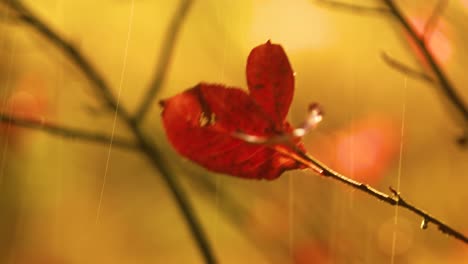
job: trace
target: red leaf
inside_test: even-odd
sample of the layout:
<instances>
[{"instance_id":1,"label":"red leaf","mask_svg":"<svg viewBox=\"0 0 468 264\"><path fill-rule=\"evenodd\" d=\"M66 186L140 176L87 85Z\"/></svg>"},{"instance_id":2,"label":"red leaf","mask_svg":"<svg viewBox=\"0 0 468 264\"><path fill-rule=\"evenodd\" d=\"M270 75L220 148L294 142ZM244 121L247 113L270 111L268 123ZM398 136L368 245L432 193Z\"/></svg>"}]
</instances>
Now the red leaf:
<instances>
[{"instance_id":1,"label":"red leaf","mask_svg":"<svg viewBox=\"0 0 468 264\"><path fill-rule=\"evenodd\" d=\"M247 69L247 76L249 80L250 94L238 88L202 83L181 93L161 102L164 108L162 114L163 123L169 140L177 151L182 155L210 170L246 178L269 179L275 179L286 170L302 168L301 164L289 155L288 151L292 153L291 144L296 144L301 150L303 146L294 139L284 144L260 144L250 143L235 135L240 134L265 138L273 138L285 135L290 135L292 128L290 124L284 120L287 113L293 93L293 75L287 58L281 47L268 42L256 48L250 53Z\"/></svg>"},{"instance_id":2,"label":"red leaf","mask_svg":"<svg viewBox=\"0 0 468 264\"><path fill-rule=\"evenodd\" d=\"M294 91L294 79L293 72L287 57L284 51L280 45L275 45L268 42L253 49L248 57L246 70L248 86L251 97L256 101L277 125L282 124L289 110Z\"/></svg>"}]
</instances>

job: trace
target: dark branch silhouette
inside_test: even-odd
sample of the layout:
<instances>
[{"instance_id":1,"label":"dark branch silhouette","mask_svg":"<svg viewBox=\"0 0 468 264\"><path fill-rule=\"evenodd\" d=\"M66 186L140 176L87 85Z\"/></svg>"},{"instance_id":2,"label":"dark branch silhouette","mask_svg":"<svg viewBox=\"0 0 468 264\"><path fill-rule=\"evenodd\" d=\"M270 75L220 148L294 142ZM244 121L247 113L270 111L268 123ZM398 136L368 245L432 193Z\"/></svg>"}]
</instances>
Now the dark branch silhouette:
<instances>
[{"instance_id":1,"label":"dark branch silhouette","mask_svg":"<svg viewBox=\"0 0 468 264\"><path fill-rule=\"evenodd\" d=\"M164 82L172 57L173 51L175 48L178 34L191 6L193 0L182 0L182 2L179 6L171 22L162 45L160 53L160 57L157 62L157 67L155 72L153 81L150 84L144 96L143 97L135 116L136 120L139 121L143 120L146 114L152 105L157 94Z\"/></svg>"},{"instance_id":2,"label":"dark branch silhouette","mask_svg":"<svg viewBox=\"0 0 468 264\"><path fill-rule=\"evenodd\" d=\"M130 128L135 138L140 151L151 163L155 170L157 170L170 190L183 216L189 227L191 232L206 263L217 263L213 254L207 238L194 212L189 199L183 191L179 183L170 170L164 157L156 146L143 132L138 124L138 120L129 114L125 107L118 104L116 99L110 87L90 62L83 54L57 32L53 30L48 26L19 0L11 0L6 3L17 13L18 18L38 33L48 40L55 46L82 71L84 75L99 92L104 102L111 110L116 112L117 116Z\"/></svg>"},{"instance_id":3,"label":"dark branch silhouette","mask_svg":"<svg viewBox=\"0 0 468 264\"><path fill-rule=\"evenodd\" d=\"M106 81L102 78L100 73L95 68L72 43L66 40L42 21L30 10L18 0L8 0L7 3L13 10L17 12L18 19L27 24L59 49L82 71L84 75L100 93L104 102L112 111L116 111L119 116L129 118L130 116L123 106L117 106L117 101Z\"/></svg>"},{"instance_id":4,"label":"dark branch silhouette","mask_svg":"<svg viewBox=\"0 0 468 264\"><path fill-rule=\"evenodd\" d=\"M358 13L375 14L383 15L387 14L391 14L390 10L388 8L382 7L374 7L359 5L356 4L333 0L316 0L317 3L331 8L335 8L347 11L350 11Z\"/></svg>"},{"instance_id":5,"label":"dark branch silhouette","mask_svg":"<svg viewBox=\"0 0 468 264\"><path fill-rule=\"evenodd\" d=\"M134 150L138 146L133 142L123 138L100 133L81 130L74 128L70 128L44 122L39 122L34 120L16 117L6 114L0 113L0 122L9 124L20 127L36 130L42 131L50 134L62 137L67 138L98 143L107 145L112 143L112 145L121 148Z\"/></svg>"},{"instance_id":6,"label":"dark branch silhouette","mask_svg":"<svg viewBox=\"0 0 468 264\"><path fill-rule=\"evenodd\" d=\"M440 87L447 98L455 107L464 119L463 125L462 129L467 130L468 120L468 108L466 104L457 92L454 86L445 73L442 68L436 60L432 52L427 45L427 39L424 39L424 35L420 35L395 3L393 0L382 0L387 6L408 34L428 64L431 70L435 76ZM440 8L436 8L435 15L431 16L435 18L429 19L435 21L444 7ZM430 25L425 28L432 28ZM432 24L436 22L431 22L428 24Z\"/></svg>"},{"instance_id":7,"label":"dark branch silhouette","mask_svg":"<svg viewBox=\"0 0 468 264\"><path fill-rule=\"evenodd\" d=\"M460 114L463 120L462 124L462 128L465 132L457 141L462 143L467 141L468 127L468 106L458 93L454 85L449 79L444 71L435 58L427 43L430 39L433 29L437 24L440 17L447 5L448 0L439 0L436 5L431 15L425 25L423 33L419 34L415 28L410 22L397 5L394 0L381 0L386 7L376 9L342 2L326 0L317 0L317 3L331 7L335 7L338 9L344 9L350 11L370 11L366 13L383 14L389 14L400 23L408 34L410 38L415 44L416 48L428 64L431 72L435 76L434 80L442 90L442 92L448 100ZM400 72L408 74L414 72L405 70ZM391 66L397 66L393 62ZM393 67L398 68L402 69L402 67Z\"/></svg>"},{"instance_id":8,"label":"dark branch silhouette","mask_svg":"<svg viewBox=\"0 0 468 264\"><path fill-rule=\"evenodd\" d=\"M420 79L429 83L434 84L435 82L433 78L425 73L412 68L409 66L401 62L384 52L382 52L381 56L385 63L394 69L410 77Z\"/></svg>"}]
</instances>

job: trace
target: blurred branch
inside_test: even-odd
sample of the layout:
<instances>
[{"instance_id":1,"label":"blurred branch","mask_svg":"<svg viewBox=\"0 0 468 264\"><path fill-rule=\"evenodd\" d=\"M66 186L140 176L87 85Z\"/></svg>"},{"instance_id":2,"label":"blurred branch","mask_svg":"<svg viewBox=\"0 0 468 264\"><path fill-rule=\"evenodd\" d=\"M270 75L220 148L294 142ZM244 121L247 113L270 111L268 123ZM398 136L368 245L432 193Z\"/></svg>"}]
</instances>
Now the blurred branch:
<instances>
[{"instance_id":1,"label":"blurred branch","mask_svg":"<svg viewBox=\"0 0 468 264\"><path fill-rule=\"evenodd\" d=\"M299 160L302 160L303 164L315 171L313 166L317 166L324 171L320 175L331 178L363 192L377 199L393 206L398 206L406 209L421 217L424 222L424 226L430 223L436 225L441 232L465 243L468 244L468 238L460 232L451 227L447 224L436 218L423 210L408 202L398 193L392 188L390 188L392 194L391 196L379 191L368 185L349 178L334 171L314 158L308 155L298 148L297 147L296 152L299 156Z\"/></svg>"},{"instance_id":2,"label":"blurred branch","mask_svg":"<svg viewBox=\"0 0 468 264\"><path fill-rule=\"evenodd\" d=\"M267 252L273 250L278 251L283 247L275 248L269 248L265 240L257 237L251 232L249 230L245 230L246 220L252 218L252 212L248 210L248 208L238 201L228 190L219 187L215 180L217 178L205 173L199 173L193 170L189 170L185 167L182 167L183 173L191 176L187 178L197 187L197 189L205 194L216 195L216 203L211 199L209 200L214 208L219 214L223 214L225 220L229 222L240 230L251 243L251 245L257 249L269 263L277 263L278 259ZM222 209L218 208L218 200L222 200ZM280 244L277 240L275 243ZM266 198L271 199L272 197Z\"/></svg>"},{"instance_id":3,"label":"blurred branch","mask_svg":"<svg viewBox=\"0 0 468 264\"><path fill-rule=\"evenodd\" d=\"M459 137L457 141L459 145L464 146L466 146L468 143L468 130L466 130L466 132L462 135Z\"/></svg>"},{"instance_id":4,"label":"blurred branch","mask_svg":"<svg viewBox=\"0 0 468 264\"><path fill-rule=\"evenodd\" d=\"M410 77L416 78L431 83L435 83L434 79L430 76L420 71L413 69L409 66L393 58L383 51L381 55L385 63L386 63L391 67L396 70Z\"/></svg>"},{"instance_id":5,"label":"blurred branch","mask_svg":"<svg viewBox=\"0 0 468 264\"><path fill-rule=\"evenodd\" d=\"M19 0L5 0L8 5L15 11L17 11L18 19L27 24L61 50L63 54L69 58L82 71L85 76L95 87L100 93L108 107L119 114L121 116L129 117L128 112L122 107L118 107L116 98L111 92L108 85L90 62L82 54L79 50L53 30L41 20Z\"/></svg>"},{"instance_id":6,"label":"blurred branch","mask_svg":"<svg viewBox=\"0 0 468 264\"><path fill-rule=\"evenodd\" d=\"M160 53L160 57L158 60L158 65L155 72L154 77L143 98L135 115L135 119L139 122L143 120L151 105L155 97L163 84L167 74L172 56L181 27L187 15L193 0L182 0L171 22L162 45Z\"/></svg>"},{"instance_id":7,"label":"blurred branch","mask_svg":"<svg viewBox=\"0 0 468 264\"><path fill-rule=\"evenodd\" d=\"M449 80L447 76L444 72L441 67L435 59L434 56L427 46L427 39L424 39L424 35L420 36L415 29L410 23L393 0L382 0L388 7L416 45L417 48L428 63L431 70L435 75L440 87L447 98L455 107L462 116L464 120L463 129L467 130L468 120L468 107L457 92L453 84ZM442 11L444 6L440 2L435 9L434 14L426 26L426 29L432 28L431 24L436 23L437 19Z\"/></svg>"},{"instance_id":8,"label":"blurred branch","mask_svg":"<svg viewBox=\"0 0 468 264\"><path fill-rule=\"evenodd\" d=\"M116 99L112 93L110 87L92 65L71 43L67 41L58 33L54 31L41 20L19 0L7 0L7 4L18 13L18 18L48 40L55 46L77 66L82 71L85 76L101 94L103 100L110 109L116 112L118 116L130 129L134 135L140 151L151 163L155 170L157 170L171 192L189 228L206 263L216 263L216 261L204 232L194 212L189 199L183 191L179 183L171 173L167 162L155 144L143 133L138 124L138 120L130 115L123 107L119 105Z\"/></svg>"},{"instance_id":9,"label":"blurred branch","mask_svg":"<svg viewBox=\"0 0 468 264\"><path fill-rule=\"evenodd\" d=\"M423 38L425 42L429 41L432 34L435 28L436 27L440 17L447 6L449 1L447 0L439 0L434 8L434 9L426 23L424 29Z\"/></svg>"},{"instance_id":10,"label":"blurred branch","mask_svg":"<svg viewBox=\"0 0 468 264\"><path fill-rule=\"evenodd\" d=\"M332 8L342 9L342 10L355 12L359 13L363 13L386 14L391 14L390 10L388 8L382 7L373 7L358 5L356 4L333 0L316 0L317 3Z\"/></svg>"},{"instance_id":11,"label":"blurred branch","mask_svg":"<svg viewBox=\"0 0 468 264\"><path fill-rule=\"evenodd\" d=\"M433 80L437 82L443 93L449 101L461 115L463 119L462 129L468 131L468 107L456 90L454 85L450 81L428 47L426 42L429 40L433 30L446 6L447 6L448 0L439 0L426 24L422 35L418 33L416 29L412 26L407 18L403 14L396 4L394 0L382 0L386 7L386 8L365 7L361 6L333 0L316 0L318 3L334 7L345 9L352 11L362 11L382 13L391 13L403 27L417 48L428 63L431 70L435 77ZM412 73L413 71L406 67L399 67L404 65L397 63L393 59L390 64L393 68L397 68L408 74ZM462 142L466 141L466 132L459 141ZM421 74L416 74L421 76Z\"/></svg>"},{"instance_id":12,"label":"blurred branch","mask_svg":"<svg viewBox=\"0 0 468 264\"><path fill-rule=\"evenodd\" d=\"M94 142L102 144L111 144L118 147L126 149L137 149L137 145L135 143L123 138L116 136L112 136L105 134L94 132L85 131L73 128L69 128L52 124L37 121L23 118L15 117L1 113L0 114L0 122L13 125L20 127L36 130L42 131L50 134L74 140L78 140Z\"/></svg>"}]
</instances>

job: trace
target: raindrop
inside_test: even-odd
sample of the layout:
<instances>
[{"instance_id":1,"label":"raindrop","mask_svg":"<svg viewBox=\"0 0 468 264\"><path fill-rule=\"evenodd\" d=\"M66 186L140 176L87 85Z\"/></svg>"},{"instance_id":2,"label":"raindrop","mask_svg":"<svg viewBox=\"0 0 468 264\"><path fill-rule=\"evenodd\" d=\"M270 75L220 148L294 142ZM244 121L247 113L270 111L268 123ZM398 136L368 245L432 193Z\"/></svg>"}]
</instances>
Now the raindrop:
<instances>
[{"instance_id":1,"label":"raindrop","mask_svg":"<svg viewBox=\"0 0 468 264\"><path fill-rule=\"evenodd\" d=\"M428 225L428 221L427 218L423 218L422 222L421 223L420 228L424 230L427 229Z\"/></svg>"}]
</instances>

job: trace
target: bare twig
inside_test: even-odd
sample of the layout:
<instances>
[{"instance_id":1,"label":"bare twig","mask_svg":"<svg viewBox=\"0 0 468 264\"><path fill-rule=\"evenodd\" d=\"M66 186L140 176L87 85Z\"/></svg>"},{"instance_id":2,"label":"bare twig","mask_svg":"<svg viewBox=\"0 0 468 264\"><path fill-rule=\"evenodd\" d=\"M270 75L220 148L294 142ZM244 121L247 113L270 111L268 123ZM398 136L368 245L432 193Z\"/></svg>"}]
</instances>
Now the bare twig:
<instances>
[{"instance_id":1,"label":"bare twig","mask_svg":"<svg viewBox=\"0 0 468 264\"><path fill-rule=\"evenodd\" d=\"M433 78L425 73L412 68L409 66L393 58L383 51L381 54L382 58L384 61L386 63L391 67L400 72L410 77L416 78L433 84L435 82Z\"/></svg>"},{"instance_id":2,"label":"bare twig","mask_svg":"<svg viewBox=\"0 0 468 264\"><path fill-rule=\"evenodd\" d=\"M298 148L295 150L299 156L299 158L303 160L304 165L308 166L312 165L320 168L324 171L320 174L331 178L363 192L375 198L393 206L398 206L406 209L421 217L425 221L425 225L432 223L437 226L440 231L456 239L468 244L468 238L462 233L449 226L449 225L436 218L423 210L413 205L402 198L401 195L391 188L392 196L386 194L366 184L356 181L334 171L316 159L308 155Z\"/></svg>"},{"instance_id":3,"label":"bare twig","mask_svg":"<svg viewBox=\"0 0 468 264\"><path fill-rule=\"evenodd\" d=\"M422 217L421 229L426 229L429 223L432 223L443 233L453 237L463 242L468 244L468 237L439 220L432 216L428 213L422 210L411 204L402 198L401 194L391 187L389 187L390 191L391 191L393 196L389 198L393 205L405 208L410 211Z\"/></svg>"},{"instance_id":4,"label":"bare twig","mask_svg":"<svg viewBox=\"0 0 468 264\"><path fill-rule=\"evenodd\" d=\"M71 43L67 41L58 33L54 31L35 15L18 0L10 0L6 3L19 14L19 18L48 40L73 62L84 74L93 85L101 94L103 100L109 108L117 113L119 118L130 128L136 138L137 144L142 154L149 160L151 164L160 174L170 190L183 216L187 223L200 251L202 254L206 263L217 263L210 246L201 226L194 212L190 202L177 180L171 173L168 167L168 163L163 157L157 147L143 132L139 126L136 118L132 117L124 107L118 105L116 99L112 93L110 87L92 65Z\"/></svg>"},{"instance_id":5,"label":"bare twig","mask_svg":"<svg viewBox=\"0 0 468 264\"><path fill-rule=\"evenodd\" d=\"M403 14L399 8L393 0L382 0L387 6L391 11L416 45L417 48L421 53L426 61L428 62L429 66L436 77L439 84L443 92L447 98L455 107L460 113L464 120L463 129L467 130L468 118L468 108L466 104L457 92L453 84L449 80L447 76L444 72L441 67L435 59L433 54L429 49L425 40L419 35L414 27L410 24L408 20Z\"/></svg>"},{"instance_id":6,"label":"bare twig","mask_svg":"<svg viewBox=\"0 0 468 264\"><path fill-rule=\"evenodd\" d=\"M376 7L364 6L351 3L341 2L343 1L327 0L314 0L319 4L324 5L332 8L343 9L343 10L355 12L360 13L381 14L391 14L390 10L388 8L382 7Z\"/></svg>"},{"instance_id":7,"label":"bare twig","mask_svg":"<svg viewBox=\"0 0 468 264\"><path fill-rule=\"evenodd\" d=\"M172 19L161 48L160 55L154 77L140 103L134 118L139 122L143 120L151 105L155 97L163 84L168 71L174 48L175 48L178 34L192 4L192 0L182 0L175 14Z\"/></svg>"},{"instance_id":8,"label":"bare twig","mask_svg":"<svg viewBox=\"0 0 468 264\"><path fill-rule=\"evenodd\" d=\"M425 42L429 41L430 38L435 28L436 27L440 17L446 8L448 4L449 0L439 0L434 8L434 9L427 21L424 28L423 34L423 38Z\"/></svg>"},{"instance_id":9,"label":"bare twig","mask_svg":"<svg viewBox=\"0 0 468 264\"><path fill-rule=\"evenodd\" d=\"M133 142L121 137L115 136L112 139L110 135L100 133L81 130L74 128L70 128L56 125L44 122L40 122L33 120L11 116L6 114L0 113L0 122L1 122L25 128L41 131L54 135L75 140L88 141L103 144L111 144L121 148L134 150L137 149L137 145Z\"/></svg>"}]
</instances>

